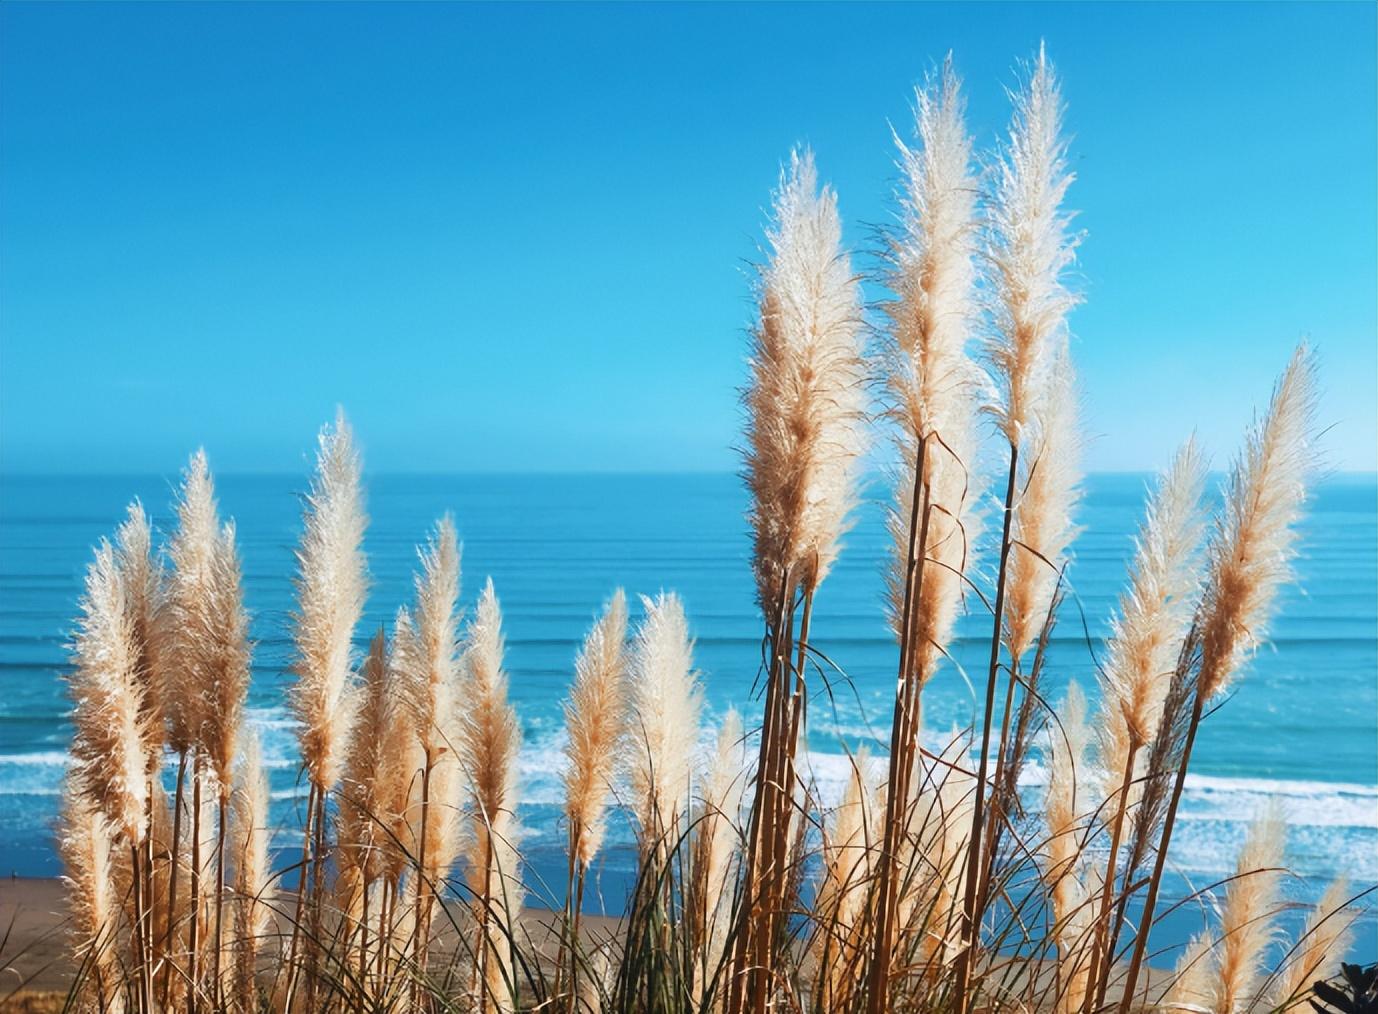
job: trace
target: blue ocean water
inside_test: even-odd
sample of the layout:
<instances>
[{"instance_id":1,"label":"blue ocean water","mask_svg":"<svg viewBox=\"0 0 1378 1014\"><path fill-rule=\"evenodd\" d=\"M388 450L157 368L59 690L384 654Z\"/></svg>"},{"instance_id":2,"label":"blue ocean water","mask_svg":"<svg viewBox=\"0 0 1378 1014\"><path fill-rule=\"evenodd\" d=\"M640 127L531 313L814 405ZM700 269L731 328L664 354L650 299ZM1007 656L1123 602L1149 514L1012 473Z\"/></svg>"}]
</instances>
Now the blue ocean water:
<instances>
[{"instance_id":1,"label":"blue ocean water","mask_svg":"<svg viewBox=\"0 0 1378 1014\"><path fill-rule=\"evenodd\" d=\"M368 549L372 583L360 644L410 596L416 546L443 511L453 513L464 542L465 600L491 575L504 608L512 694L523 724L522 815L532 879L558 882L564 833L558 822L561 710L574 655L591 618L615 587L637 594L675 589L688 607L710 716L734 704L750 719L760 642L740 481L732 475L384 476L370 477ZM1378 478L1333 476L1318 486L1304 525L1298 585L1285 591L1271 640L1202 731L1172 853L1175 884L1201 886L1229 872L1246 824L1270 795L1283 798L1289 822L1290 895L1304 902L1330 877L1344 872L1359 888L1378 883ZM0 478L0 870L35 876L57 873L52 832L69 733L62 675L84 566L96 539L112 530L131 498L140 497L161 529L168 530L175 476L10 477ZM879 484L875 484L815 605L814 642L846 675L812 706L808 751L823 797L837 791L846 771L841 744L883 746L897 658L880 607L886 542ZM301 803L293 727L284 707L293 549L299 534L303 477L228 475L218 480L222 513L236 519L256 648L249 717L263 732L278 822L295 825ZM1094 693L1094 664L1124 573L1145 496L1145 475L1103 474L1088 478L1068 597L1050 650L1047 693L1057 700L1072 677ZM937 731L971 722L977 698L954 666L925 690L925 721ZM974 610L960 620L953 658L972 673L982 668L990 618ZM619 908L628 863L626 830L616 831L601 873L607 907Z\"/></svg>"}]
</instances>

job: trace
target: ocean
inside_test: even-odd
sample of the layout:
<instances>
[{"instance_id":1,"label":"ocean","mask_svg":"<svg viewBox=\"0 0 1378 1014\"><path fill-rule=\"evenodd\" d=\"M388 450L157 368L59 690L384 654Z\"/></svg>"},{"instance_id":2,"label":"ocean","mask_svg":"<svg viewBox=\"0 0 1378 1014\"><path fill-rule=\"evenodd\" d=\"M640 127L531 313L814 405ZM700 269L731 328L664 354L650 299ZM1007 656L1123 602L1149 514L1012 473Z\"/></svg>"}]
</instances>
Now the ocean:
<instances>
[{"instance_id":1,"label":"ocean","mask_svg":"<svg viewBox=\"0 0 1378 1014\"><path fill-rule=\"evenodd\" d=\"M563 702L577 648L593 616L616 586L627 589L636 620L639 594L678 591L689 613L709 722L733 704L750 720L761 706L753 697L762 627L754 604L744 490L736 476L722 475L373 476L368 483L370 592L359 645L410 596L416 546L443 512L452 512L463 540L464 600L470 603L490 575L504 608L511 693L522 722L521 815L533 894L558 897L564 834L559 818ZM1200 888L1229 873L1247 823L1270 796L1283 800L1288 826L1289 897L1302 903L1318 896L1328 878L1345 873L1359 890L1378 882L1378 477L1340 474L1319 483L1303 525L1297 584L1285 590L1270 640L1201 731L1171 857L1172 891ZM43 877L59 873L52 835L70 731L62 676L84 568L97 538L113 530L130 499L141 498L159 528L168 531L176 476L0 477L0 872ZM842 746L884 748L897 654L881 609L886 541L881 483L870 485L839 562L817 596L813 641L841 670L810 708L809 760L823 799L838 795L847 771ZM255 648L248 716L262 732L277 823L295 826L304 801L291 720L284 705L290 638L292 556L299 529L303 477L226 475L217 482L222 514L237 521ZM1088 477L1066 600L1048 658L1046 693L1058 701L1073 678L1094 697L1094 670L1141 518L1147 475L1099 474ZM935 735L974 720L990 620L974 608L960 620L951 665L924 692L925 721ZM627 886L629 830L616 823L599 874L595 903L618 911ZM1366 954L1378 951L1371 917L1360 932ZM1025 790L1036 794L1041 771L1034 764Z\"/></svg>"}]
</instances>

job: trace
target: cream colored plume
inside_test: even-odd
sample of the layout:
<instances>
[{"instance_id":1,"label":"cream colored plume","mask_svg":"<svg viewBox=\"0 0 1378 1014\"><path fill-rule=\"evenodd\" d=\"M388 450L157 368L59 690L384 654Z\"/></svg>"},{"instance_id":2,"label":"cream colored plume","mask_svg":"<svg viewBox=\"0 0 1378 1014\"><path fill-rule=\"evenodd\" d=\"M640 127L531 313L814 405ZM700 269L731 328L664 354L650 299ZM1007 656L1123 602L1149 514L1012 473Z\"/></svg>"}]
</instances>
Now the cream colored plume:
<instances>
[{"instance_id":1,"label":"cream colored plume","mask_svg":"<svg viewBox=\"0 0 1378 1014\"><path fill-rule=\"evenodd\" d=\"M855 497L854 474L863 444L864 395L859 286L842 246L836 196L828 187L819 192L812 153L794 152L775 196L770 261L761 272L759 320L753 332L750 382L744 398L748 409L746 479L753 496L751 519L755 535L755 567L761 606L773 618L785 576L812 591L831 567Z\"/></svg>"},{"instance_id":2,"label":"cream colored plume","mask_svg":"<svg viewBox=\"0 0 1378 1014\"><path fill-rule=\"evenodd\" d=\"M138 652L124 584L111 545L103 539L87 572L80 620L73 648L74 669L68 684L75 705L72 717L76 732L72 748L82 787L101 814L133 844L141 842L146 834L149 802L150 737L143 712Z\"/></svg>"},{"instance_id":3,"label":"cream colored plume","mask_svg":"<svg viewBox=\"0 0 1378 1014\"><path fill-rule=\"evenodd\" d=\"M441 519L426 547L420 551L421 571L415 578L415 604L412 613L399 612L393 648L397 668L402 677L403 698L420 747L419 770L426 771L409 779L411 800L408 812L414 851L424 847L427 879L433 883L446 875L459 854L459 809L461 802L460 755L463 732L457 710L460 673L458 646L460 555L454 524L448 516ZM424 814L425 843L418 840L422 818L421 796L424 786L428 799Z\"/></svg>"},{"instance_id":4,"label":"cream colored plume","mask_svg":"<svg viewBox=\"0 0 1378 1014\"><path fill-rule=\"evenodd\" d=\"M363 666L362 704L348 750L339 799L339 839L341 866L351 872L351 884L362 888L382 874L395 819L400 809L390 810L388 806L405 808L405 788L399 793L395 782L409 778L409 772L397 771L398 750L390 741L396 694L389 669L385 634L380 629L372 640Z\"/></svg>"},{"instance_id":5,"label":"cream colored plume","mask_svg":"<svg viewBox=\"0 0 1378 1014\"><path fill-rule=\"evenodd\" d=\"M240 949L237 973L239 980L239 996L247 998L252 996L255 957L270 929L275 898L275 882L269 859L271 835L268 807L268 784L262 766L260 741L255 732L242 737L241 753L231 800L232 853L234 866L234 888L237 896L236 935Z\"/></svg>"},{"instance_id":6,"label":"cream colored plume","mask_svg":"<svg viewBox=\"0 0 1378 1014\"><path fill-rule=\"evenodd\" d=\"M250 645L248 639L248 618L243 606L241 570L235 546L235 526L231 521L222 527L211 560L211 599L209 603L210 628L202 632L197 651L205 705L200 741L212 766L222 796L228 798L232 790L239 731L250 678Z\"/></svg>"},{"instance_id":7,"label":"cream colored plume","mask_svg":"<svg viewBox=\"0 0 1378 1014\"><path fill-rule=\"evenodd\" d=\"M1216 973L1212 939L1209 933L1201 932L1193 936L1179 957L1174 967L1172 983L1165 998L1164 1007L1169 1010L1213 1011L1212 1002L1214 987L1213 979Z\"/></svg>"},{"instance_id":8,"label":"cream colored plume","mask_svg":"<svg viewBox=\"0 0 1378 1014\"><path fill-rule=\"evenodd\" d=\"M1079 300L1064 286L1064 272L1073 262L1078 238L1068 233L1071 216L1060 207L1073 175L1066 167L1066 144L1061 135L1062 101L1051 65L1042 47L1026 84L1016 96L1008 143L997 168L990 223L991 241L987 253L993 293L994 331L986 350L1004 398L992 411L1001 430L1012 446L1021 442L1025 429L1034 422L1054 351L1065 336L1066 316Z\"/></svg>"},{"instance_id":9,"label":"cream colored plume","mask_svg":"<svg viewBox=\"0 0 1378 1014\"><path fill-rule=\"evenodd\" d=\"M350 428L340 412L333 428L325 427L319 434L316 473L305 502L304 530L297 557L295 630L296 658L293 669L298 679L291 691L291 706L301 726L301 749L308 776L318 790L329 791L340 778L359 702L353 671L352 636L362 610L366 589L366 561L361 547L366 524L360 478L361 469Z\"/></svg>"},{"instance_id":10,"label":"cream colored plume","mask_svg":"<svg viewBox=\"0 0 1378 1014\"><path fill-rule=\"evenodd\" d=\"M872 870L878 858L883 831L884 791L878 784L876 765L864 749L851 759L851 773L842 799L825 824L822 846L822 878L815 907L820 928L813 944L826 1004L841 1005L860 967L859 961L868 941L869 920L863 910L872 889Z\"/></svg>"},{"instance_id":11,"label":"cream colored plume","mask_svg":"<svg viewBox=\"0 0 1378 1014\"><path fill-rule=\"evenodd\" d=\"M394 886L398 882L406 865L416 854L418 842L413 824L419 815L413 808L420 792L420 773L425 764L417 723L417 712L410 697L413 674L408 668L408 661L417 657L416 637L408 609L401 607L395 618L391 648L387 655L388 706L385 713L387 721L374 780L374 792L379 801L379 817L387 822L383 855L383 873Z\"/></svg>"},{"instance_id":12,"label":"cream colored plume","mask_svg":"<svg viewBox=\"0 0 1378 1014\"><path fill-rule=\"evenodd\" d=\"M891 620L897 637L902 635L904 591L908 577L915 480L919 443L925 442L923 488L930 504L925 553L933 565L925 567L913 636L919 652L914 671L923 679L930 675L950 634L963 594L962 575L972 561L972 547L978 533L975 416L983 377L966 352L972 329L976 183L971 173L971 144L963 123L964 101L949 58L939 79L916 93L917 148L911 148L897 138L902 179L900 229L889 248L887 280L895 298L885 306L889 319L881 367L886 386L887 411L897 426L902 465L896 484L896 502L888 520L894 548L889 579Z\"/></svg>"},{"instance_id":13,"label":"cream colored plume","mask_svg":"<svg viewBox=\"0 0 1378 1014\"><path fill-rule=\"evenodd\" d=\"M682 603L674 593L662 593L655 598L641 597L646 614L637 631L632 656L630 738L632 807L639 824L643 849L662 850L673 846L683 829L682 818L689 799L693 755L701 710L701 692L693 666L692 647Z\"/></svg>"},{"instance_id":14,"label":"cream colored plume","mask_svg":"<svg viewBox=\"0 0 1378 1014\"><path fill-rule=\"evenodd\" d=\"M1086 699L1078 684L1074 681L1069 684L1065 700L1048 730L1047 762L1049 775L1045 803L1045 816L1048 828L1047 861L1047 876L1051 880L1054 914L1059 923L1067 921L1083 896L1077 866L1082 851L1087 815L1089 773L1085 755L1092 735L1087 719Z\"/></svg>"},{"instance_id":15,"label":"cream colored plume","mask_svg":"<svg viewBox=\"0 0 1378 1014\"><path fill-rule=\"evenodd\" d=\"M138 660L136 666L149 762L155 766L160 762L165 733L165 719L158 677L162 634L160 618L165 593L163 568L153 549L150 524L141 504L136 500L129 505L126 519L118 529L115 542L115 556L125 589L125 600Z\"/></svg>"},{"instance_id":16,"label":"cream colored plume","mask_svg":"<svg viewBox=\"0 0 1378 1014\"><path fill-rule=\"evenodd\" d=\"M1275 803L1265 808L1250 827L1237 861L1235 878L1229 882L1221 912L1221 938L1215 949L1218 976L1212 1008L1219 1014L1232 1014L1244 1010L1261 985L1263 958L1276 933L1274 920L1280 901L1279 891L1284 872L1281 868L1286 830L1281 808Z\"/></svg>"},{"instance_id":17,"label":"cream colored plume","mask_svg":"<svg viewBox=\"0 0 1378 1014\"><path fill-rule=\"evenodd\" d=\"M605 830L605 815L619 755L618 747L625 729L627 607L624 593L619 588L585 639L575 664L575 679L564 714L569 739L566 749L568 764L564 776L566 818L576 833L579 863L587 868L600 848Z\"/></svg>"},{"instance_id":18,"label":"cream colored plume","mask_svg":"<svg viewBox=\"0 0 1378 1014\"><path fill-rule=\"evenodd\" d=\"M1352 935L1353 920L1343 911L1350 894L1348 883L1341 877L1330 884L1308 918L1290 957L1269 991L1264 1007L1283 1008L1293 1004L1307 993L1315 980L1324 977L1346 954Z\"/></svg>"},{"instance_id":19,"label":"cream colored plume","mask_svg":"<svg viewBox=\"0 0 1378 1014\"><path fill-rule=\"evenodd\" d=\"M1048 828L1044 882L1050 882L1060 986L1057 1008L1059 1014L1077 1014L1081 1009L1089 986L1090 964L1089 946L1092 942L1095 888L1086 881L1093 871L1081 868L1093 803L1087 754L1093 733L1087 722L1087 704L1079 685L1072 681L1055 721L1049 722L1047 760L1049 777L1044 809Z\"/></svg>"},{"instance_id":20,"label":"cream colored plume","mask_svg":"<svg viewBox=\"0 0 1378 1014\"><path fill-rule=\"evenodd\" d=\"M116 934L121 904L115 889L112 844L117 831L91 802L91 792L81 781L81 774L69 775L64 791L58 848L63 867L63 880L67 889L70 929L84 976L80 998L86 1002L80 1009L122 1014L125 1008L117 950Z\"/></svg>"},{"instance_id":21,"label":"cream colored plume","mask_svg":"<svg viewBox=\"0 0 1378 1014\"><path fill-rule=\"evenodd\" d=\"M1130 752L1151 741L1156 733L1168 688L1192 616L1200 577L1193 561L1205 527L1200 498L1205 479L1205 463L1192 439L1179 449L1170 468L1160 477L1138 537L1128 588L1120 599L1118 616L1114 617L1101 680L1102 703L1097 722L1100 757L1107 777L1102 796L1108 800L1122 789ZM1142 768L1142 754L1136 758L1135 780L1123 805L1133 806L1140 792L1137 778Z\"/></svg>"},{"instance_id":22,"label":"cream colored plume","mask_svg":"<svg viewBox=\"0 0 1378 1014\"><path fill-rule=\"evenodd\" d=\"M1012 543L1009 553L1005 623L1008 650L1016 660L1038 639L1052 608L1068 549L1079 530L1072 519L1080 498L1080 436L1077 425L1077 395L1073 365L1064 345L1054 357L1037 408L1037 425L1026 450L1011 533Z\"/></svg>"},{"instance_id":23,"label":"cream colored plume","mask_svg":"<svg viewBox=\"0 0 1378 1014\"><path fill-rule=\"evenodd\" d=\"M1206 595L1202 610L1199 690L1206 699L1226 688L1243 663L1266 635L1266 628L1279 587L1290 578L1296 535L1295 528L1305 501L1307 480L1316 463L1314 420L1316 407L1316 363L1305 343L1298 347L1275 389L1268 412L1248 436L1242 455L1234 464L1225 493L1223 513L1211 541Z\"/></svg>"},{"instance_id":24,"label":"cream colored plume","mask_svg":"<svg viewBox=\"0 0 1378 1014\"><path fill-rule=\"evenodd\" d=\"M166 664L159 668L160 691L167 715L169 744L175 752L184 753L201 738L208 702L203 692L206 682L203 635L215 627L217 595L215 558L219 552L220 530L213 484L204 450L199 450L190 458L177 504L178 526L170 542L171 572L169 576L166 605L161 618L161 643L166 653Z\"/></svg>"},{"instance_id":25,"label":"cream colored plume","mask_svg":"<svg viewBox=\"0 0 1378 1014\"><path fill-rule=\"evenodd\" d=\"M748 763L741 717L735 709L728 708L719 726L694 817L693 836L694 861L691 897L696 909L695 917L699 924L699 966L703 974L695 978L696 995L701 998L706 981L714 977L722 962L731 921L731 905L735 880L733 865L741 839L740 818L744 792L748 779Z\"/></svg>"},{"instance_id":26,"label":"cream colored plume","mask_svg":"<svg viewBox=\"0 0 1378 1014\"><path fill-rule=\"evenodd\" d=\"M462 723L470 824L470 833L466 837L466 855L469 886L481 907L480 920L487 929L487 958L483 963L488 1001L481 1006L507 1011L514 983L511 944L523 898L517 847L517 762L522 736L516 713L507 698L508 679L503 667L504 643L500 606L490 579L486 584L467 629L464 657L466 707Z\"/></svg>"}]
</instances>

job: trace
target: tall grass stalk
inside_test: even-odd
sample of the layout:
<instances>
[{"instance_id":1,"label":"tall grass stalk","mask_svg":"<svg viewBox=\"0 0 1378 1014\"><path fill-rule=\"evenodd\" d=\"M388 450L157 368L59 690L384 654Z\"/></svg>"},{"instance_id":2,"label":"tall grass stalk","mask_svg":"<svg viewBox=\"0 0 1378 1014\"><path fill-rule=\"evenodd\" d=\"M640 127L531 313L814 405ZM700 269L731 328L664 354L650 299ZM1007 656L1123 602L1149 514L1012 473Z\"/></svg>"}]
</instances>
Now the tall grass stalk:
<instances>
[{"instance_id":1,"label":"tall grass stalk","mask_svg":"<svg viewBox=\"0 0 1378 1014\"><path fill-rule=\"evenodd\" d=\"M1314 358L1305 344L1299 346L1276 386L1267 413L1253 428L1230 474L1221 515L1208 546L1209 564L1205 590L1194 627L1196 669L1190 681L1190 712L1157 847L1154 864L1119 1007L1121 1014L1129 1014L1146 952L1174 826L1195 739L1207 702L1229 685L1248 656L1261 641L1279 588L1290 575L1290 560L1295 548L1295 525L1304 504L1307 478L1316 467L1315 433L1316 383Z\"/></svg>"},{"instance_id":2,"label":"tall grass stalk","mask_svg":"<svg viewBox=\"0 0 1378 1014\"><path fill-rule=\"evenodd\" d=\"M759 318L753 331L752 378L744 397L749 411L745 478L751 493L757 597L765 619L766 695L736 934L736 974L730 983L728 1011L765 1010L774 984L768 972L784 907L795 778L795 752L807 700L804 668L814 593L835 559L854 497L854 473L863 442L860 423L863 411L859 289L842 246L836 196L829 188L819 191L812 153L795 151L775 196L769 260L761 272Z\"/></svg>"},{"instance_id":3,"label":"tall grass stalk","mask_svg":"<svg viewBox=\"0 0 1378 1014\"><path fill-rule=\"evenodd\" d=\"M1066 166L1065 142L1061 135L1062 104L1058 86L1045 52L1041 48L1024 88L1015 96L1015 113L1008 144L996 172L986 259L993 293L993 329L986 351L1002 398L990 411L1009 450L990 655L981 730L962 923L963 949L957 960L954 992L960 1009L969 1009L971 972L980 944L983 872L988 854L985 817L991 735L1003 639L1008 642L1010 678L1006 715L1015 685L1019 653L1028 646L1041 619L1035 606L1044 600L1050 558L1041 545L1022 543L1020 555L1013 556L1017 484L1022 451L1030 478L1039 474L1039 466L1061 468L1056 449L1046 460L1037 458L1037 445L1029 445L1031 430L1048 429L1048 420L1062 421L1070 405L1047 402L1069 394L1057 389L1057 348L1065 339L1066 315L1078 300L1065 286L1063 276L1073 259L1077 239L1068 233L1069 217L1060 207L1073 176ZM1015 616L1006 616L1012 577L1027 574L1029 589L1014 591ZM1065 505L1048 503L1048 510L1061 511Z\"/></svg>"}]
</instances>

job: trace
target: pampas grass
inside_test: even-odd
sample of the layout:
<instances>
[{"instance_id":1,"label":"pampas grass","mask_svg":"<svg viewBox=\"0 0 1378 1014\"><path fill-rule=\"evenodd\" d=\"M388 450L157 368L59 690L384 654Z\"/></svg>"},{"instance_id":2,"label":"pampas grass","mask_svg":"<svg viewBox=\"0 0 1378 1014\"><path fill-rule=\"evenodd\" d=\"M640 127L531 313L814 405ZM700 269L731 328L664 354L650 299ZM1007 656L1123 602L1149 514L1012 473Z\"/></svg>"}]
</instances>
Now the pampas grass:
<instances>
[{"instance_id":1,"label":"pampas grass","mask_svg":"<svg viewBox=\"0 0 1378 1014\"><path fill-rule=\"evenodd\" d=\"M58 849L63 865L71 921L69 928L79 969L75 993L89 1008L112 1014L121 1014L125 1007L114 944L119 907L114 885L114 873L112 853L113 829L98 807L93 804L89 788L81 782L81 774L72 774L65 785Z\"/></svg>"},{"instance_id":2,"label":"pampas grass","mask_svg":"<svg viewBox=\"0 0 1378 1014\"><path fill-rule=\"evenodd\" d=\"M518 869L517 756L521 746L521 733L516 714L507 699L507 675L503 667L504 642L501 612L491 579L480 596L474 616L468 625L463 659L465 702L461 749L467 782L469 830L465 837L469 888L474 896L481 950L475 985L479 1010L507 1012L515 1009L516 979L512 956L512 941L524 894Z\"/></svg>"},{"instance_id":3,"label":"pampas grass","mask_svg":"<svg viewBox=\"0 0 1378 1014\"><path fill-rule=\"evenodd\" d=\"M655 598L642 597L644 617L636 633L631 662L630 775L632 808L640 830L642 853L660 863L685 829L702 696L693 662L692 647L683 606L674 593L662 593Z\"/></svg>"},{"instance_id":4,"label":"pampas grass","mask_svg":"<svg viewBox=\"0 0 1378 1014\"><path fill-rule=\"evenodd\" d=\"M938 79L916 93L917 149L911 149L897 138L904 188L900 197L901 229L890 245L888 283L896 298L885 307L888 318L882 364L888 414L896 424L901 467L889 520L893 549L889 574L890 619L900 646L900 670L893 716L885 810L895 816L884 835L878 875L876 952L870 970L870 991L876 999L886 994L892 956L892 924L898 889L895 859L902 845L897 836L907 821L902 812L913 803L908 780L913 769L921 719L920 694L944 653L964 592L963 576L973 560L972 548L977 532L974 422L982 376L965 351L974 321L975 181L971 173L971 145L963 121L964 100L949 58Z\"/></svg>"},{"instance_id":5,"label":"pampas grass","mask_svg":"<svg viewBox=\"0 0 1378 1014\"><path fill-rule=\"evenodd\" d=\"M271 925L276 888L269 864L268 785L262 767L260 743L257 734L243 736L242 752L231 799L231 812L235 873L237 961L235 967L236 980L233 994L248 1010L257 1007L255 975L258 955Z\"/></svg>"},{"instance_id":6,"label":"pampas grass","mask_svg":"<svg viewBox=\"0 0 1378 1014\"><path fill-rule=\"evenodd\" d=\"M752 573L763 618L759 743L734 710L708 730L686 609L672 591L640 600L643 616L628 647L626 597L614 594L575 657L562 770L566 881L534 885L543 857L521 854L519 773L523 726L510 698L503 614L489 580L460 636L460 551L454 523L444 516L421 549L413 599L370 642L357 674L354 638L366 585L360 462L343 416L322 431L299 552L291 698L308 789L299 862L271 870L267 788L257 738L242 727L251 655L234 523L221 524L205 454L190 458L165 552L139 503L94 553L73 648L74 753L61 839L82 976L72 1004L82 1010L323 1011L803 1012L1128 1012L1138 1004L1228 1013L1293 1004L1342 952L1356 900L1335 884L1273 973L1265 967L1282 902L1280 826L1274 816L1251 831L1234 876L1199 893L1221 901L1181 958L1174 985L1142 976L1196 732L1259 646L1288 569L1314 452L1314 360L1304 346L1294 356L1233 470L1205 552L1201 552L1203 455L1188 441L1155 487L1099 670L1095 716L1074 681L1058 706L1042 687L1066 676L1063 650L1049 651L1061 601L1075 602L1071 552L1079 494L1077 403L1066 316L1076 300L1065 282L1077 243L1061 203L1070 182L1056 81L1042 52L1018 95L1009 143L979 179L950 60L916 93L916 143L899 142L899 225L883 238L884 320L873 370L880 426L894 441L898 483L890 499L887 615L899 656L887 757L847 741L851 769L837 805L825 807L808 749L810 690L846 691L846 647L815 643L812 608L848 525L868 403L860 347L867 323L830 188L820 188L811 155L796 152L780 177L752 337L745 478L751 495ZM943 665L962 608L988 615L990 662L976 720L935 745L922 736L922 690ZM979 410L987 403L1005 486L999 538L989 572L974 561L982 491ZM586 880L603 854L635 857L625 917L611 930L582 919ZM624 814L638 838L634 850L604 844ZM172 806L161 786L164 746L178 758ZM1036 752L1047 789L1030 792L1019 777ZM984 330L988 377L967 352ZM279 909L279 877L295 877L295 896Z\"/></svg>"},{"instance_id":7,"label":"pampas grass","mask_svg":"<svg viewBox=\"0 0 1378 1014\"><path fill-rule=\"evenodd\" d=\"M565 815L570 827L570 850L580 869L587 869L600 848L605 831L605 817L617 761L617 748L625 729L626 638L627 612L625 595L619 588L590 631L575 662L575 679L565 711L568 765L563 776L565 795Z\"/></svg>"},{"instance_id":8,"label":"pampas grass","mask_svg":"<svg viewBox=\"0 0 1378 1014\"><path fill-rule=\"evenodd\" d=\"M1229 684L1260 639L1279 589L1290 573L1288 565L1296 539L1295 527L1306 495L1305 481L1316 466L1314 418L1316 402L1316 363L1305 343L1298 346L1274 390L1268 410L1246 436L1245 447L1230 472L1222 513L1207 549L1209 563L1206 583L1184 658L1196 665L1190 694L1179 698L1191 711L1185 719L1162 719L1165 726L1185 724L1185 733L1175 765L1175 779L1165 812L1156 859L1127 975L1120 1014L1127 1014L1144 958L1175 819L1196 735L1207 702ZM1148 765L1160 781L1167 774L1163 757ZM1171 745L1173 738L1165 735L1162 741Z\"/></svg>"},{"instance_id":9,"label":"pampas grass","mask_svg":"<svg viewBox=\"0 0 1378 1014\"><path fill-rule=\"evenodd\" d=\"M575 661L575 678L565 710L567 768L564 773L565 815L569 830L568 887L565 908L566 925L560 964L561 975L568 976L568 992L573 1006L579 994L579 954L583 899L588 870L604 839L606 814L618 765L618 752L626 732L627 658L626 646L627 610L624 591L618 589L588 634Z\"/></svg>"},{"instance_id":10,"label":"pampas grass","mask_svg":"<svg viewBox=\"0 0 1378 1014\"><path fill-rule=\"evenodd\" d=\"M761 272L759 320L753 331L751 381L744 396L748 412L745 478L752 497L753 563L769 646L766 702L750 823L738 933L738 963L765 966L785 900L795 779L794 754L806 701L805 671L813 596L832 564L855 497L855 473L864 442L864 399L859 286L843 248L835 194L828 187L819 192L812 153L795 151L775 196L770 260ZM746 1002L759 1011L769 987L762 975L732 982L728 1009L736 1014ZM795 594L802 593L801 617L796 640Z\"/></svg>"},{"instance_id":11,"label":"pampas grass","mask_svg":"<svg viewBox=\"0 0 1378 1014\"><path fill-rule=\"evenodd\" d=\"M305 499L304 530L298 554L297 605L294 628L297 658L293 668L297 678L290 697L294 713L301 724L301 750L307 774L318 794L327 792L339 782L360 699L354 684L351 640L363 606L366 584L366 564L361 545L367 522L363 509L359 462L350 428L341 412L332 428L324 428L319 435L315 478Z\"/></svg>"},{"instance_id":12,"label":"pampas grass","mask_svg":"<svg viewBox=\"0 0 1378 1014\"><path fill-rule=\"evenodd\" d=\"M702 782L702 788L692 825L692 875L688 907L698 967L694 980L694 994L698 1003L718 989L731 919L732 884L735 878L734 862L738 859L741 834L738 824L749 771L742 722L737 710L729 708L721 720Z\"/></svg>"},{"instance_id":13,"label":"pampas grass","mask_svg":"<svg viewBox=\"0 0 1378 1014\"><path fill-rule=\"evenodd\" d=\"M1323 976L1327 968L1332 967L1342 958L1352 937L1352 922L1344 912L1350 893L1348 882L1342 877L1331 883L1309 916L1281 971L1273 976L1271 987L1267 992L1265 1002L1277 1008L1292 1007L1316 979Z\"/></svg>"},{"instance_id":14,"label":"pampas grass","mask_svg":"<svg viewBox=\"0 0 1378 1014\"><path fill-rule=\"evenodd\" d=\"M117 565L113 546L102 540L86 576L81 620L73 647L74 668L68 687L74 702L72 718L76 731L72 749L81 785L102 817L120 830L131 847L142 842L147 831L149 798L149 767L147 718L144 714L134 628L127 605L126 585Z\"/></svg>"},{"instance_id":15,"label":"pampas grass","mask_svg":"<svg viewBox=\"0 0 1378 1014\"><path fill-rule=\"evenodd\" d=\"M822 581L833 561L854 498L853 475L862 446L863 399L858 285L841 245L836 196L829 188L819 191L812 153L795 151L775 197L770 261L762 271L759 324L753 331L752 382L745 395L749 413L746 476L751 491L758 598L767 615L776 607L782 584L797 582L812 590Z\"/></svg>"},{"instance_id":16,"label":"pampas grass","mask_svg":"<svg viewBox=\"0 0 1378 1014\"><path fill-rule=\"evenodd\" d=\"M985 256L989 278L992 326L985 349L1000 398L988 408L1010 449L991 643L964 904L963 933L970 946L960 955L955 990L962 1011L968 1008L971 969L979 936L986 866L996 849L985 833L987 776L1002 631L1013 659L1001 730L1007 729L1016 687L1017 660L1044 619L1037 609L1052 603L1051 591L1071 504L1059 500L1071 492L1071 467L1056 458L1072 436L1070 376L1059 375L1068 362L1058 354L1066 339L1066 316L1078 300L1065 285L1064 273L1073 261L1077 238L1068 234L1069 216L1060 206L1073 177L1066 167L1066 146L1061 134L1062 105L1056 79L1042 48L1024 86L1014 97L1015 107L1008 143L997 168ZM1004 759L1005 733L1001 733L996 775L1018 758ZM1036 455L1025 467L1025 491L1016 495L1021 458ZM1014 551L1019 526L1042 528L1019 540L1019 553ZM1031 493L1027 485L1035 481L1044 489ZM1040 471L1056 471L1058 476L1038 478ZM1047 519L1035 516L1040 509L1051 512ZM990 827L999 834L998 814Z\"/></svg>"}]
</instances>

